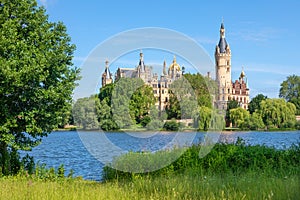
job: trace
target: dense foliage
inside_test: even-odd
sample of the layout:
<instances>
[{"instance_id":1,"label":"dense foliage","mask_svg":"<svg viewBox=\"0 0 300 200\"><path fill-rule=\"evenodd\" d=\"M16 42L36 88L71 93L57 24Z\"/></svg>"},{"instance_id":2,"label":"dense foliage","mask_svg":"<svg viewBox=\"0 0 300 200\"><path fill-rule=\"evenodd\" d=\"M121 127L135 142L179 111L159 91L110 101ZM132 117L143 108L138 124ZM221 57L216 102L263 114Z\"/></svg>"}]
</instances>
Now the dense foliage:
<instances>
[{"instance_id":1,"label":"dense foliage","mask_svg":"<svg viewBox=\"0 0 300 200\"><path fill-rule=\"evenodd\" d=\"M141 176L169 175L173 173L181 173L189 169L193 169L199 173L210 174L208 173L219 174L234 173L238 174L250 171L262 171L275 170L279 172L286 172L300 174L300 147L295 145L286 150L279 150L271 147L261 146L247 146L242 139L238 139L234 144L218 143L214 145L209 154L202 158L199 157L199 152L206 146L196 145L187 148L184 152L178 159L167 166L156 171L150 172L143 174L139 174ZM151 166L160 160L164 157L168 157L172 158L173 155L177 155L180 149L173 149L175 150L152 153L129 153L115 159L112 166L124 165L130 165L130 163L135 163L136 171L148 170L142 168L147 168L147 163ZM103 178L106 180L117 179L131 179L137 174L132 172L125 172L114 169L109 166L104 166L104 171ZM145 156L140 156L142 154Z\"/></svg>"},{"instance_id":2,"label":"dense foliage","mask_svg":"<svg viewBox=\"0 0 300 200\"><path fill-rule=\"evenodd\" d=\"M296 107L296 114L300 115L300 76L293 75L287 77L287 80L283 81L280 86L281 86L280 88L279 97L283 98L287 101L293 103Z\"/></svg>"},{"instance_id":3,"label":"dense foliage","mask_svg":"<svg viewBox=\"0 0 300 200\"><path fill-rule=\"evenodd\" d=\"M42 137L46 136L66 118L66 114L72 100L72 92L75 86L75 82L79 71L73 67L72 60L75 47L67 33L66 28L61 22L57 23L50 22L43 7L38 7L35 0L20 1L12 0L2 0L0 8L0 105L1 103L0 112L0 171L5 174L15 173L19 168L17 150L28 150L39 143Z\"/></svg>"},{"instance_id":4,"label":"dense foliage","mask_svg":"<svg viewBox=\"0 0 300 200\"><path fill-rule=\"evenodd\" d=\"M97 108L96 106L100 104L99 102L99 98L93 95L94 96L78 99L73 106L73 115L75 122L79 127L83 127L85 129L97 129L98 127L98 117ZM102 117L106 117L104 113L100 113Z\"/></svg>"},{"instance_id":5,"label":"dense foliage","mask_svg":"<svg viewBox=\"0 0 300 200\"><path fill-rule=\"evenodd\" d=\"M282 91L290 91L290 89L283 89L286 82L282 84L281 92L280 96L288 98L286 103L283 99L269 99L262 94L259 94L250 101L248 110L241 109L237 101L233 100L228 100L226 113L213 109L212 102L212 96L215 90L215 84L212 80L205 78L199 74L185 74L182 79L176 80L170 85L169 92L169 97L166 107L165 112L159 112L157 108L154 104L157 100L155 98L151 87L144 84L141 79L126 79L122 78L113 84L109 84L100 89L98 97L100 101L95 98L96 109L98 117L98 126L103 130L112 130L122 128L129 128L137 126L143 127L149 130L177 130L177 128L170 128L169 125L174 123L169 121L172 119L193 119L193 124L188 125L199 130L219 130L223 129L225 125L246 130L285 129L299 129L299 122L296 122L295 115L297 112L297 103L294 103L300 98L295 98L298 94L296 90L298 85L288 83L293 90L293 95L288 93L284 96ZM297 77L293 76L287 79L294 83ZM89 114L85 119L93 118L93 114ZM86 98L86 103L81 104L88 107L89 103ZM164 125L166 119L168 119L168 124ZM97 123L90 122L92 125ZM85 128L82 124L78 124Z\"/></svg>"},{"instance_id":6,"label":"dense foliage","mask_svg":"<svg viewBox=\"0 0 300 200\"><path fill-rule=\"evenodd\" d=\"M260 104L261 102L262 101L267 99L267 96L264 96L263 94L259 94L253 98L252 99L249 104L248 106L248 110L250 113L251 114L255 112L256 110L260 110L261 108Z\"/></svg>"},{"instance_id":7,"label":"dense foliage","mask_svg":"<svg viewBox=\"0 0 300 200\"><path fill-rule=\"evenodd\" d=\"M270 99L265 96L259 93L257 96L253 98L249 104L249 110L247 111L239 107L235 108L228 109L229 117L226 119L230 119L232 126L242 129L247 130L279 129L293 129L298 128L295 116L296 112L296 108L293 103L287 102L283 99Z\"/></svg>"}]
</instances>

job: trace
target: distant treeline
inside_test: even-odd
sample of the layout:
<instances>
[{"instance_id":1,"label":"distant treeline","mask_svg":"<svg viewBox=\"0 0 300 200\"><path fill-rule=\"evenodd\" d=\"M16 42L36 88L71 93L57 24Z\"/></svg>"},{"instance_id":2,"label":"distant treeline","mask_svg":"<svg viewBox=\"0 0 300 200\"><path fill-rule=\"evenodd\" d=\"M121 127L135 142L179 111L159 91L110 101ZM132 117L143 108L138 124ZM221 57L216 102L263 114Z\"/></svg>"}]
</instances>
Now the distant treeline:
<instances>
[{"instance_id":1,"label":"distant treeline","mask_svg":"<svg viewBox=\"0 0 300 200\"><path fill-rule=\"evenodd\" d=\"M133 78L121 78L116 82L101 88L99 94L93 95L89 97L78 99L73 106L73 113L72 117L76 125L84 129L96 129L100 128L105 131L124 129L170 130L177 130L181 128L192 128L200 130L219 129L224 129L225 125L245 130L296 129L300 129L300 123L296 121L295 115L300 113L300 77L295 75L289 76L281 85L280 91L278 99L272 99L260 93L250 101L248 110L241 108L237 101L232 100L228 101L227 110L223 111L214 109L213 100L217 87L214 81L199 74L185 74L182 79L176 80L170 85L169 92L169 99L163 112L159 111L155 103L157 100L153 93L152 88L144 83L141 79ZM193 123L185 124L176 122L181 119L192 119Z\"/></svg>"}]
</instances>

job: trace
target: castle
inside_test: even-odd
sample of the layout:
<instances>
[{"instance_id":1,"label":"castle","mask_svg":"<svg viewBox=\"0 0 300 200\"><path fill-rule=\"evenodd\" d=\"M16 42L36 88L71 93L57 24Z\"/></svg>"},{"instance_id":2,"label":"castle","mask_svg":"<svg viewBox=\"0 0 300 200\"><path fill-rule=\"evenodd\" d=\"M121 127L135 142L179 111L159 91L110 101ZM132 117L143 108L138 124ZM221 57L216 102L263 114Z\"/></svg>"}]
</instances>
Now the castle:
<instances>
[{"instance_id":1,"label":"castle","mask_svg":"<svg viewBox=\"0 0 300 200\"><path fill-rule=\"evenodd\" d=\"M237 100L241 108L248 109L249 97L249 89L247 85L247 79L244 71L241 72L239 79L232 82L231 77L231 50L225 38L225 30L223 22L220 29L220 39L215 51L216 82L218 87L218 91L214 101L215 107L218 109L223 110L227 108L227 102L230 100ZM176 62L176 58L175 56L167 71L167 65L165 60L163 64L163 73L159 76L152 72L152 68L144 64L143 52L140 52L140 57L138 66L134 68L118 68L115 77L116 81L122 77L131 78L141 78L145 83L153 88L153 93L157 100L156 104L157 108L161 111L165 110L167 104L169 99L169 94L168 89L170 84L174 81L181 78L184 72L184 67L182 67ZM102 87L113 82L113 76L109 69L108 61L107 60L105 70L102 75Z\"/></svg>"},{"instance_id":2,"label":"castle","mask_svg":"<svg viewBox=\"0 0 300 200\"><path fill-rule=\"evenodd\" d=\"M223 110L227 108L227 102L230 100L236 100L243 109L248 109L249 97L249 89L247 85L247 78L243 69L241 73L239 79L232 82L231 75L231 52L230 47L225 38L225 30L223 22L220 28L220 39L218 45L216 46L215 53L216 80L218 86L218 90L217 95L215 100L216 108Z\"/></svg>"}]
</instances>

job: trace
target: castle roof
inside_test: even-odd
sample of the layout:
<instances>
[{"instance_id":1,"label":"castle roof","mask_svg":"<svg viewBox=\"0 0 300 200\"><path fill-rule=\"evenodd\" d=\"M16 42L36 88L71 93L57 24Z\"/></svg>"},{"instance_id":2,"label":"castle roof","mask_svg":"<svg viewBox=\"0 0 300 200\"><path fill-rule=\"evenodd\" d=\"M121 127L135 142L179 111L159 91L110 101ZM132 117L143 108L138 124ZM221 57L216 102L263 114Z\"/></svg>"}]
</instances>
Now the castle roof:
<instances>
[{"instance_id":1,"label":"castle roof","mask_svg":"<svg viewBox=\"0 0 300 200\"><path fill-rule=\"evenodd\" d=\"M172 63L169 67L169 70L174 70L174 68L178 71L180 71L180 66L181 65L177 64L175 55Z\"/></svg>"},{"instance_id":2,"label":"castle roof","mask_svg":"<svg viewBox=\"0 0 300 200\"><path fill-rule=\"evenodd\" d=\"M220 53L226 53L226 50L228 46L228 44L225 38L225 30L224 25L225 24L221 23L220 34L220 39L218 44L219 50L220 48Z\"/></svg>"},{"instance_id":3,"label":"castle roof","mask_svg":"<svg viewBox=\"0 0 300 200\"><path fill-rule=\"evenodd\" d=\"M105 69L106 79L112 79L111 74L110 72L108 63L109 63L107 59L105 63L106 65Z\"/></svg>"}]
</instances>

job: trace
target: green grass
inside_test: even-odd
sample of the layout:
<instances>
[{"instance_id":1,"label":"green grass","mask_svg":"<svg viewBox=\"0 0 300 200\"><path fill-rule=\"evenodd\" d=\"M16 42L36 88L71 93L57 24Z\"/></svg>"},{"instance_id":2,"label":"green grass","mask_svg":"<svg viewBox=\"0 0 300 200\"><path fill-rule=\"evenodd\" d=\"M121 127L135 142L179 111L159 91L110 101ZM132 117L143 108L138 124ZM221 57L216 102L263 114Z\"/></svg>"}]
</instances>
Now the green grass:
<instances>
[{"instance_id":1,"label":"green grass","mask_svg":"<svg viewBox=\"0 0 300 200\"><path fill-rule=\"evenodd\" d=\"M293 200L299 199L300 195L300 147L296 145L286 150L278 150L264 146L247 146L239 139L236 144L216 144L207 156L199 159L199 152L203 147L197 145L187 148L185 152L175 162L157 171L146 173L126 173L113 169L108 166L104 168L104 176L105 180L102 183L90 181L86 181L79 178L67 178L63 177L64 171L62 166L56 171L53 169L48 170L43 167L36 167L34 175L28 175L23 172L16 176L0 177L0 199L85 199L188 199L235 199L239 200L244 199L264 199ZM116 166L130 167L133 162L137 170L143 169L147 164L153 165L163 158L164 155L177 155L180 149L158 152L154 154L148 153L130 153L116 159L113 164ZM163 159L171 159L168 156Z\"/></svg>"},{"instance_id":2,"label":"green grass","mask_svg":"<svg viewBox=\"0 0 300 200\"><path fill-rule=\"evenodd\" d=\"M84 200L89 199L93 200L96 199L235 199L239 200L244 199L277 199L279 200L298 199L300 194L299 185L299 174L280 176L273 174L268 174L253 172L248 172L237 176L233 174L229 173L222 175L208 175L200 174L196 171L188 171L181 174L167 176L153 177L136 177L130 181L113 181L105 183L100 183L75 179L71 180L66 179L53 181L49 181L18 177L8 177L0 179L0 199L40 199L82 199Z\"/></svg>"}]
</instances>

